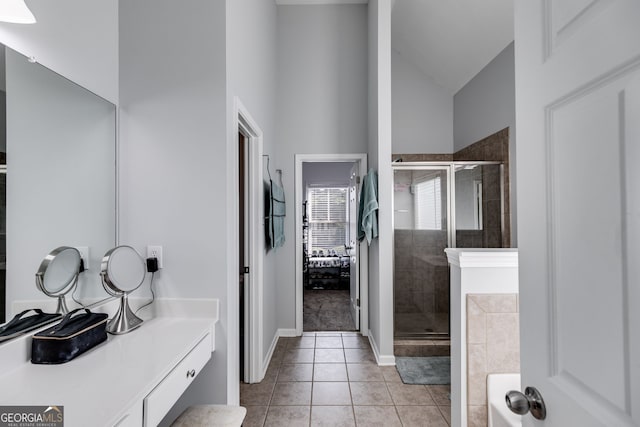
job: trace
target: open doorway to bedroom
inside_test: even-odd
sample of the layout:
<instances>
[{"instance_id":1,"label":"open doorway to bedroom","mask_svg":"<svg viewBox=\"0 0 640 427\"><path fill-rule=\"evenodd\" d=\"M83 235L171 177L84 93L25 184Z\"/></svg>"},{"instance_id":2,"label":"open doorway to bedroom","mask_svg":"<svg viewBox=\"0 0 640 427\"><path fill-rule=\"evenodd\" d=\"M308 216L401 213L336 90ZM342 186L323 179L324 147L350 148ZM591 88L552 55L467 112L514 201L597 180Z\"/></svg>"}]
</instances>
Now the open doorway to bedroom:
<instances>
[{"instance_id":1,"label":"open doorway to bedroom","mask_svg":"<svg viewBox=\"0 0 640 427\"><path fill-rule=\"evenodd\" d=\"M297 322L296 328L298 333L316 331L359 331L364 327L362 310L364 299L361 291L363 287L362 247L357 240L357 210L359 197L360 179L366 168L366 155L334 156L296 156L296 196L297 211L296 224L297 254L296 258L298 275Z\"/></svg>"},{"instance_id":2,"label":"open doorway to bedroom","mask_svg":"<svg viewBox=\"0 0 640 427\"><path fill-rule=\"evenodd\" d=\"M355 238L350 235L356 232L350 225L352 217L357 212L355 208L355 197L350 197L352 176L357 174L353 170L356 165L352 162L304 162L303 167L303 254L303 331L356 331L356 321L350 309L350 283L351 275L350 256L355 245Z\"/></svg>"}]
</instances>

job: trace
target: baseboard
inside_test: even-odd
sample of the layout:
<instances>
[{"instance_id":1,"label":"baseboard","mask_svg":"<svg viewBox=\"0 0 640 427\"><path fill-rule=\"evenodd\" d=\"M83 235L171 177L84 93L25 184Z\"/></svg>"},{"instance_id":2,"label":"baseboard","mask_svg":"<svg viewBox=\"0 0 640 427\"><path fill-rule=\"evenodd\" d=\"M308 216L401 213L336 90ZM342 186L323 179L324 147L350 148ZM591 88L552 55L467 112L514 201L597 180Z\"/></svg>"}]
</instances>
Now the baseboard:
<instances>
[{"instance_id":1,"label":"baseboard","mask_svg":"<svg viewBox=\"0 0 640 427\"><path fill-rule=\"evenodd\" d=\"M266 375L266 373L280 337L293 337L297 336L295 329L278 329L275 334L271 343L269 347L269 351L263 361L262 366L262 370L260 378L260 381L262 381Z\"/></svg>"},{"instance_id":2,"label":"baseboard","mask_svg":"<svg viewBox=\"0 0 640 427\"><path fill-rule=\"evenodd\" d=\"M370 344L375 356L378 366L395 366L395 356L391 355L381 355L377 344L370 330L368 332L368 336Z\"/></svg>"},{"instance_id":3,"label":"baseboard","mask_svg":"<svg viewBox=\"0 0 640 427\"><path fill-rule=\"evenodd\" d=\"M261 382L265 377L271 360L279 339L279 331L277 331L273 338L266 356L263 361L261 368L262 371L260 377Z\"/></svg>"}]
</instances>

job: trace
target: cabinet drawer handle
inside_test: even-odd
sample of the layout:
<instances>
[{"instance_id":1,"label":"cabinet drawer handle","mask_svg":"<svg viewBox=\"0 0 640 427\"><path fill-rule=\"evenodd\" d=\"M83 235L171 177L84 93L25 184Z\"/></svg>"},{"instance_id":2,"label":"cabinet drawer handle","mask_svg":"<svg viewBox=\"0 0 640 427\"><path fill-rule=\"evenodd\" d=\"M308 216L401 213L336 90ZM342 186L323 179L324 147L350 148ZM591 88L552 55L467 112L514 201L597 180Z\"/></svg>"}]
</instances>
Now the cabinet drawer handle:
<instances>
[{"instance_id":1,"label":"cabinet drawer handle","mask_svg":"<svg viewBox=\"0 0 640 427\"><path fill-rule=\"evenodd\" d=\"M189 378L194 378L196 373L197 372L193 369L188 371L187 372L186 377Z\"/></svg>"}]
</instances>

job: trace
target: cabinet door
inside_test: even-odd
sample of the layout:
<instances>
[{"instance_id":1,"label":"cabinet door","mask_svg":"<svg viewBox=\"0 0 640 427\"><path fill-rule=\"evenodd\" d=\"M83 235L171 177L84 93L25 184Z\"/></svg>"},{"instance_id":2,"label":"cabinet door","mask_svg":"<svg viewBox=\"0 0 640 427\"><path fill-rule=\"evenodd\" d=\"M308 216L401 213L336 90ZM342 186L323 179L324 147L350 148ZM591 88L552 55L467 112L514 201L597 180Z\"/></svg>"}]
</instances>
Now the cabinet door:
<instances>
[{"instance_id":1,"label":"cabinet door","mask_svg":"<svg viewBox=\"0 0 640 427\"><path fill-rule=\"evenodd\" d=\"M147 427L155 427L164 417L208 361L211 357L211 338L207 334L193 349L155 388L144 400L144 425Z\"/></svg>"}]
</instances>

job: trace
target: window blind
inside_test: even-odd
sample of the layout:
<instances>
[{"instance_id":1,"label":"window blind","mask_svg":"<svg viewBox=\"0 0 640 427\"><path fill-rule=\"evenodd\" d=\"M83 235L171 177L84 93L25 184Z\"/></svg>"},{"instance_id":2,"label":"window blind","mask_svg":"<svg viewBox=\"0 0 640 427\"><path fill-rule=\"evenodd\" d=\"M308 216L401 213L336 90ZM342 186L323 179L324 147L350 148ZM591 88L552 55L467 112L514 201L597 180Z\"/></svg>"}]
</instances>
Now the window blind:
<instances>
[{"instance_id":1,"label":"window blind","mask_svg":"<svg viewBox=\"0 0 640 427\"><path fill-rule=\"evenodd\" d=\"M416 229L437 230L442 230L442 206L441 183L440 177L436 177L426 181L414 184L414 203L415 221Z\"/></svg>"},{"instance_id":2,"label":"window blind","mask_svg":"<svg viewBox=\"0 0 640 427\"><path fill-rule=\"evenodd\" d=\"M313 250L328 249L344 245L348 236L348 207L347 203L348 193L348 187L314 187L308 189L307 196L309 211L309 239L308 252L312 253Z\"/></svg>"}]
</instances>

